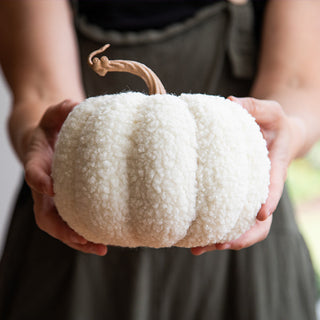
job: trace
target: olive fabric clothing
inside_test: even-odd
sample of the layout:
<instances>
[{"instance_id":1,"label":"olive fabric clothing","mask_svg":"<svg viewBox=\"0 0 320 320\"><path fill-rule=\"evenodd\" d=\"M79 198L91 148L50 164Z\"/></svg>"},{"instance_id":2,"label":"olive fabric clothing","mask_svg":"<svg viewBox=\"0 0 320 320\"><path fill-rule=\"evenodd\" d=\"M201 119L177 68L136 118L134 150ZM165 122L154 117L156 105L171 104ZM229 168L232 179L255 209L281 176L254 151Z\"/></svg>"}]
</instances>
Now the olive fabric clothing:
<instances>
[{"instance_id":1,"label":"olive fabric clothing","mask_svg":"<svg viewBox=\"0 0 320 320\"><path fill-rule=\"evenodd\" d=\"M105 257L84 254L69 248L38 229L34 221L30 189L24 184L16 205L0 267L0 318L7 320L39 319L80 320L124 319L129 320L228 320L315 320L315 281L308 251L295 223L292 207L285 192L275 213L270 233L267 239L249 248L238 251L231 250L211 252L198 256L193 256L188 249L172 247L164 249L111 247ZM132 75L120 73L110 73L104 79L98 76L86 66L87 55L105 43L112 43L107 53L110 59L128 59L140 61L153 69L162 81L168 92L177 94L184 92L244 96L248 95L254 74L257 51L254 39L252 4L234 5L223 1L201 10L193 17L181 23L171 25L165 29L123 33L114 31L105 31L84 23L82 19L76 21L82 65L84 83L88 96L106 93L114 93L126 90L147 91L143 81Z\"/></svg>"},{"instance_id":2,"label":"olive fabric clothing","mask_svg":"<svg viewBox=\"0 0 320 320\"><path fill-rule=\"evenodd\" d=\"M172 23L183 21L196 13L200 8L216 2L224 0L133 0L93 0L85 1L73 1L78 9L78 13L86 18L87 22L95 24L104 29L113 29L121 31L140 31L146 29L156 29L163 28Z\"/></svg>"},{"instance_id":3,"label":"olive fabric clothing","mask_svg":"<svg viewBox=\"0 0 320 320\"><path fill-rule=\"evenodd\" d=\"M163 28L172 23L180 22L193 16L200 8L225 0L133 0L77 0L71 0L77 15L85 19L87 23L91 23L103 29L111 29L121 31L140 31L146 29L156 29ZM255 19L255 29L259 31L261 23L263 11L267 0L252 0Z\"/></svg>"}]
</instances>

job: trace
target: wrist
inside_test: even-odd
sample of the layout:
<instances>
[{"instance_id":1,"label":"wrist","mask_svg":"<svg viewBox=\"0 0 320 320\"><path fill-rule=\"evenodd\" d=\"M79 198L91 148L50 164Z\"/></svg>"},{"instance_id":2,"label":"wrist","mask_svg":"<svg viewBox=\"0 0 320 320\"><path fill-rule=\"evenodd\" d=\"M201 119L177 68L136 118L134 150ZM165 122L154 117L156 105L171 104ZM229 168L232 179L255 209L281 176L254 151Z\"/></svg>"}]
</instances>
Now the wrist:
<instances>
[{"instance_id":1,"label":"wrist","mask_svg":"<svg viewBox=\"0 0 320 320\"><path fill-rule=\"evenodd\" d=\"M32 113L32 109L19 104L15 104L12 109L12 111L8 120L8 129L10 138L13 148L15 152L22 164L24 164L28 148L30 144L31 137L39 121L39 119Z\"/></svg>"},{"instance_id":2,"label":"wrist","mask_svg":"<svg viewBox=\"0 0 320 320\"><path fill-rule=\"evenodd\" d=\"M30 127L21 129L17 132L16 130L13 134L13 129L9 128L12 146L18 158L23 165L25 164L28 149L31 140L32 134L35 128L30 126ZM11 127L10 123L8 127Z\"/></svg>"},{"instance_id":3,"label":"wrist","mask_svg":"<svg viewBox=\"0 0 320 320\"><path fill-rule=\"evenodd\" d=\"M291 155L290 162L295 159L298 158L302 157L305 155L309 148L306 140L306 134L307 130L304 121L300 118L296 116L288 116L289 120L289 127L291 135Z\"/></svg>"}]
</instances>

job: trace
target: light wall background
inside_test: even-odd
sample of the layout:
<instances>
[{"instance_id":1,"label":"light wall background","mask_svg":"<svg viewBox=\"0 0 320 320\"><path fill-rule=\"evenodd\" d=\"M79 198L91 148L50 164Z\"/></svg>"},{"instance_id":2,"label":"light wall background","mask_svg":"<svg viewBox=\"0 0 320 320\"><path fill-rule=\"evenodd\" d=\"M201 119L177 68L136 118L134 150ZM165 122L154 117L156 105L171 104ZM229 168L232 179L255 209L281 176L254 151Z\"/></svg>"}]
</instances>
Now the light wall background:
<instances>
[{"instance_id":1,"label":"light wall background","mask_svg":"<svg viewBox=\"0 0 320 320\"><path fill-rule=\"evenodd\" d=\"M0 257L2 253L10 215L14 201L22 176L22 171L19 163L11 147L7 131L7 121L11 105L11 98L0 68L0 160L0 225Z\"/></svg>"}]
</instances>

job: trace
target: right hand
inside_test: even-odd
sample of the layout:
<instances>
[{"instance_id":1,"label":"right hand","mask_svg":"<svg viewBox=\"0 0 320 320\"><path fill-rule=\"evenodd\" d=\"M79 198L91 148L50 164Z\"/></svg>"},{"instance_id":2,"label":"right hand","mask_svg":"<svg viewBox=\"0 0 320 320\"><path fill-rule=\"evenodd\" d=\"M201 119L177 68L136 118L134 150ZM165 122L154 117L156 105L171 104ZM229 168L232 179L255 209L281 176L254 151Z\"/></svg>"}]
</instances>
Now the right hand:
<instances>
[{"instance_id":1,"label":"right hand","mask_svg":"<svg viewBox=\"0 0 320 320\"><path fill-rule=\"evenodd\" d=\"M280 104L276 101L255 99L249 97L243 98L229 97L230 100L238 103L250 113L255 119L260 128L262 134L266 141L269 153L268 155L271 162L269 194L267 199L258 212L256 222L254 226L240 237L232 241L203 247L192 248L192 254L199 255L207 251L228 249L235 250L239 250L253 245L265 239L270 231L272 220L272 213L276 210L282 194L287 173L287 169L291 161L300 153L303 146L303 138L305 129L300 119L287 115Z\"/></svg>"},{"instance_id":2,"label":"right hand","mask_svg":"<svg viewBox=\"0 0 320 320\"><path fill-rule=\"evenodd\" d=\"M68 115L77 103L66 100L56 105L48 108L37 127L33 129L29 132L27 151L24 160L25 178L27 183L31 188L34 204L34 211L36 223L40 229L72 248L86 253L90 253L103 256L107 253L107 247L102 244L96 244L88 241L73 230L62 220L54 204L53 198L54 194L53 187L53 182L51 176L51 167L55 144L58 134L63 123Z\"/></svg>"}]
</instances>

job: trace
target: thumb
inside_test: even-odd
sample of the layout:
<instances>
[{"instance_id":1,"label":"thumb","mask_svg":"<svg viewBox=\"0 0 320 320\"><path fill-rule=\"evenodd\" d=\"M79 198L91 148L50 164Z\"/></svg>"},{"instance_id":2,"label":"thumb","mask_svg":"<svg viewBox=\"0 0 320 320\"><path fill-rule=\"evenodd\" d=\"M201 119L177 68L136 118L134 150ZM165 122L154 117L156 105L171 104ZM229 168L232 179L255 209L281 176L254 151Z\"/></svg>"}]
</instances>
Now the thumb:
<instances>
[{"instance_id":1,"label":"thumb","mask_svg":"<svg viewBox=\"0 0 320 320\"><path fill-rule=\"evenodd\" d=\"M40 122L40 126L46 133L49 137L53 136L59 132L62 126L68 115L72 110L78 103L74 101L70 100L64 100L64 101L47 109Z\"/></svg>"}]
</instances>

